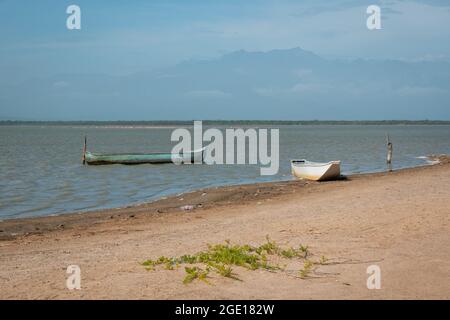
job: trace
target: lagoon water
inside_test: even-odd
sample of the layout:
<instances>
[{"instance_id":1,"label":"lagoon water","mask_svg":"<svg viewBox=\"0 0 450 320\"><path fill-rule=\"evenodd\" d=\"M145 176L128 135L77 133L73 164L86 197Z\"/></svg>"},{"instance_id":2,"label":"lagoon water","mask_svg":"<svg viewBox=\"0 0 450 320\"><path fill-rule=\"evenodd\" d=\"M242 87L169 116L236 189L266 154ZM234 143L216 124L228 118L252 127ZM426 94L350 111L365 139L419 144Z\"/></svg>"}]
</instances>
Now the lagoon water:
<instances>
[{"instance_id":1,"label":"lagoon water","mask_svg":"<svg viewBox=\"0 0 450 320\"><path fill-rule=\"evenodd\" d=\"M450 153L450 125L395 125L390 126L362 125L334 125L280 126L280 172L273 176L261 176L258 165L192 165L176 166L171 164L126 166L120 165L98 166L82 166L81 161L83 135L88 135L88 150L95 152L170 152L175 143L170 141L170 136L174 128L162 127L58 126L33 126L0 126L0 219L40 216L130 205L153 200L163 196L214 186L277 180L291 180L289 159L304 158L315 161L343 160L342 169L344 174L382 171L386 169L385 159L386 155L385 136L388 132L394 145L394 169L427 164L424 155Z\"/></svg>"}]
</instances>

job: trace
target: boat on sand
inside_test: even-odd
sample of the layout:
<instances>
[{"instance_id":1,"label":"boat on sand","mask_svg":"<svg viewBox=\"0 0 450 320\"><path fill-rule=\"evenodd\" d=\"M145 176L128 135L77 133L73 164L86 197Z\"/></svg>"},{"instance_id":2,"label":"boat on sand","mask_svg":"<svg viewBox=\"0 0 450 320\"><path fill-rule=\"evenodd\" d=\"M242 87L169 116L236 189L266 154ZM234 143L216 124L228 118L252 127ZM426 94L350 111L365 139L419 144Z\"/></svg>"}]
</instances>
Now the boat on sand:
<instances>
[{"instance_id":1,"label":"boat on sand","mask_svg":"<svg viewBox=\"0 0 450 320\"><path fill-rule=\"evenodd\" d=\"M291 160L291 170L293 175L298 178L319 181L332 180L340 177L340 161L333 161L325 163L320 163L308 161L303 159L297 160Z\"/></svg>"}]
</instances>

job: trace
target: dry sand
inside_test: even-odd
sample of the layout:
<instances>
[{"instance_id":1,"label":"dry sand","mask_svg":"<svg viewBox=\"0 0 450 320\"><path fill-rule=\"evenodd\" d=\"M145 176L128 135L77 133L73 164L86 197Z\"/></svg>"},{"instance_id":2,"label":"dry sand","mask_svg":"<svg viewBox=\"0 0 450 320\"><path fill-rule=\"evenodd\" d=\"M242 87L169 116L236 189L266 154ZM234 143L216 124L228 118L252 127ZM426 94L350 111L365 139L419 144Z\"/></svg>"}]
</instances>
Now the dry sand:
<instances>
[{"instance_id":1,"label":"dry sand","mask_svg":"<svg viewBox=\"0 0 450 320\"><path fill-rule=\"evenodd\" d=\"M135 207L45 218L9 220L0 223L0 298L9 299L207 299L450 299L450 164L442 163L438 165L387 173L351 176L344 180L324 183L308 183L297 181L269 183L202 190ZM323 255L329 259L329 264L317 266L307 279L300 279L297 272L303 265L295 261L288 264L286 271L275 272L234 269L242 281L213 276L211 285L199 282L183 285L184 269L147 271L138 263L148 258L179 255L196 252L205 249L207 243L221 243L228 238L234 243L259 245L265 241L266 234L282 245L309 245L315 262ZM70 291L66 287L66 267L73 264L81 267L81 290ZM367 267L375 264L381 268L381 290L367 290ZM179 209L185 205L196 205L195 209L186 211Z\"/></svg>"}]
</instances>

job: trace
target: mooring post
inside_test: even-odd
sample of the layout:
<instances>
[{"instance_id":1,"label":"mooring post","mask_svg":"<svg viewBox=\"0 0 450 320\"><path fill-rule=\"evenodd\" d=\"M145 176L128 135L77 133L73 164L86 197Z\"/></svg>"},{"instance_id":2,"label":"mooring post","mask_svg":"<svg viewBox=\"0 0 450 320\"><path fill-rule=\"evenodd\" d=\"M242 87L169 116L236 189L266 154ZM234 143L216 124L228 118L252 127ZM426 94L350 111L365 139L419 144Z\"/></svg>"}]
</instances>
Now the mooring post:
<instances>
[{"instance_id":1,"label":"mooring post","mask_svg":"<svg viewBox=\"0 0 450 320\"><path fill-rule=\"evenodd\" d=\"M392 171L392 165L393 149L393 145L391 141L390 140L389 134L386 135L387 151L387 163L388 171Z\"/></svg>"},{"instance_id":2,"label":"mooring post","mask_svg":"<svg viewBox=\"0 0 450 320\"><path fill-rule=\"evenodd\" d=\"M82 159L82 164L85 165L86 163L86 159L85 155L86 155L87 142L87 138L85 135L84 140L83 152Z\"/></svg>"}]
</instances>

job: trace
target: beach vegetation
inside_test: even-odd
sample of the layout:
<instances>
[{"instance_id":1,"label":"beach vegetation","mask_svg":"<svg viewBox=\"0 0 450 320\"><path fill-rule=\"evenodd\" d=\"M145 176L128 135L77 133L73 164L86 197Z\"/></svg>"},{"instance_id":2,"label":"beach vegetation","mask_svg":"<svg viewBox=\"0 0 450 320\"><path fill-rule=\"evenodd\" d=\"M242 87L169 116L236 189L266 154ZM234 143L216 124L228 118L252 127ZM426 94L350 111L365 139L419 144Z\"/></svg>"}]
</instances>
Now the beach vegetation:
<instances>
[{"instance_id":1,"label":"beach vegetation","mask_svg":"<svg viewBox=\"0 0 450 320\"><path fill-rule=\"evenodd\" d=\"M311 270L313 263L306 259L309 253L308 247L301 245L297 247L282 247L268 237L266 237L266 242L258 246L233 244L228 240L221 244L208 244L206 250L198 252L195 254L186 254L176 257L168 257L162 256L154 260L150 259L141 263L148 270L155 270L159 267L168 270L173 270L178 269L180 265L186 265L185 268L186 275L182 283L188 284L197 279L208 283L207 279L211 271L222 277L236 280L240 280L234 271L233 267L241 267L250 270L256 270L260 269L274 272L283 270L283 268L273 260L288 259L298 259L305 260L304 268L299 272L304 279Z\"/></svg>"},{"instance_id":2,"label":"beach vegetation","mask_svg":"<svg viewBox=\"0 0 450 320\"><path fill-rule=\"evenodd\" d=\"M308 253L309 253L309 249L308 246L300 245L300 251L302 252L303 256L303 258L307 259Z\"/></svg>"},{"instance_id":3,"label":"beach vegetation","mask_svg":"<svg viewBox=\"0 0 450 320\"><path fill-rule=\"evenodd\" d=\"M324 265L326 265L328 262L328 258L323 255L320 257L319 264Z\"/></svg>"},{"instance_id":4,"label":"beach vegetation","mask_svg":"<svg viewBox=\"0 0 450 320\"><path fill-rule=\"evenodd\" d=\"M199 267L195 266L193 267L185 267L186 276L185 277L183 281L184 285L190 283L196 279L203 281L208 284L209 284L207 277L209 273L210 269L209 268L203 269Z\"/></svg>"},{"instance_id":5,"label":"beach vegetation","mask_svg":"<svg viewBox=\"0 0 450 320\"><path fill-rule=\"evenodd\" d=\"M307 278L311 271L312 271L314 264L311 260L306 260L303 267L299 272L300 278L304 279Z\"/></svg>"}]
</instances>

